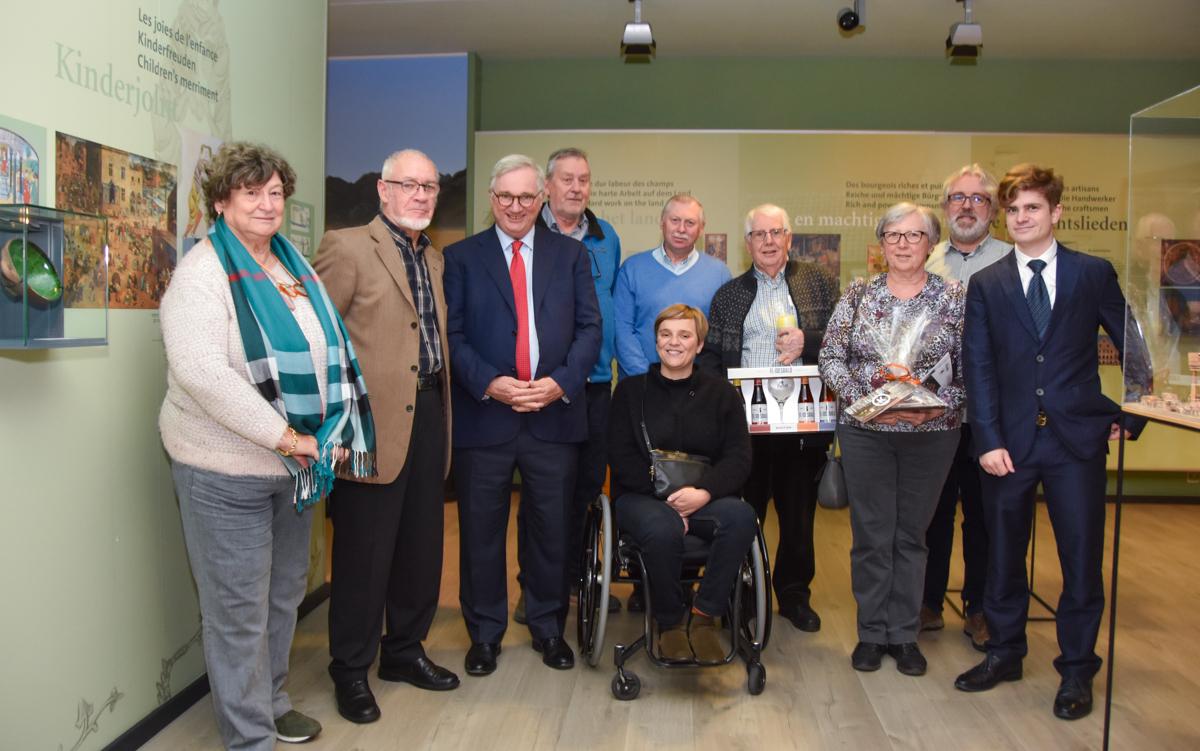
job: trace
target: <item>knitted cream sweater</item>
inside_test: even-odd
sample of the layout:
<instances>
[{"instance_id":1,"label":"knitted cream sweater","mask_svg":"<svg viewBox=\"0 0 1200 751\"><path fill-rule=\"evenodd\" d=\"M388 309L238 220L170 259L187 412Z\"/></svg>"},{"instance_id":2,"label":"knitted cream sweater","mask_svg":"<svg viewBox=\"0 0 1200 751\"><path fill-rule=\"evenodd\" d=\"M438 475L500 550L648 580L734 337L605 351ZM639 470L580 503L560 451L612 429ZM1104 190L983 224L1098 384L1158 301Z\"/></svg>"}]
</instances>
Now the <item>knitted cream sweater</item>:
<instances>
[{"instance_id":1,"label":"knitted cream sweater","mask_svg":"<svg viewBox=\"0 0 1200 751\"><path fill-rule=\"evenodd\" d=\"M186 252L176 269L160 305L160 320L168 363L166 395L160 412L159 426L164 446L173 461L228 475L283 476L289 474L274 450L288 423L260 394L250 381L228 278L208 239ZM309 342L322 402L326 392L326 345L320 324L307 298L297 298L294 315Z\"/></svg>"}]
</instances>

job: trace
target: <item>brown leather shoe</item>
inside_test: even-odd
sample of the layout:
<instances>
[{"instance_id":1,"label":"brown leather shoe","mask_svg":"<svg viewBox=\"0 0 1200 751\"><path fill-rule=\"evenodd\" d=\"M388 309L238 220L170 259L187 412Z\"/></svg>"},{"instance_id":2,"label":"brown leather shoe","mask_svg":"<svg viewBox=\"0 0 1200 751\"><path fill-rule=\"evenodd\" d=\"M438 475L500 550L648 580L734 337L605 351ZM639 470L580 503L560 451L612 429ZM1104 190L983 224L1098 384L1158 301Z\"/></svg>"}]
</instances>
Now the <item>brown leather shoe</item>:
<instances>
[{"instance_id":1,"label":"brown leather shoe","mask_svg":"<svg viewBox=\"0 0 1200 751\"><path fill-rule=\"evenodd\" d=\"M944 620L942 615L934 611L926 605L922 605L919 614L919 631L934 631L944 629Z\"/></svg>"},{"instance_id":2,"label":"brown leather shoe","mask_svg":"<svg viewBox=\"0 0 1200 751\"><path fill-rule=\"evenodd\" d=\"M688 638L687 630L682 623L665 629L660 629L658 640L658 651L660 659L667 662L691 662L694 658Z\"/></svg>"},{"instance_id":3,"label":"brown leather shoe","mask_svg":"<svg viewBox=\"0 0 1200 751\"><path fill-rule=\"evenodd\" d=\"M964 623L964 633L970 638L972 645L977 651L986 652L986 643L990 637L987 624L983 612L978 613L969 614Z\"/></svg>"},{"instance_id":4,"label":"brown leather shoe","mask_svg":"<svg viewBox=\"0 0 1200 751\"><path fill-rule=\"evenodd\" d=\"M687 635L693 652L698 660L702 662L723 662L726 656L726 651L720 642L715 618L693 611L688 622Z\"/></svg>"}]
</instances>

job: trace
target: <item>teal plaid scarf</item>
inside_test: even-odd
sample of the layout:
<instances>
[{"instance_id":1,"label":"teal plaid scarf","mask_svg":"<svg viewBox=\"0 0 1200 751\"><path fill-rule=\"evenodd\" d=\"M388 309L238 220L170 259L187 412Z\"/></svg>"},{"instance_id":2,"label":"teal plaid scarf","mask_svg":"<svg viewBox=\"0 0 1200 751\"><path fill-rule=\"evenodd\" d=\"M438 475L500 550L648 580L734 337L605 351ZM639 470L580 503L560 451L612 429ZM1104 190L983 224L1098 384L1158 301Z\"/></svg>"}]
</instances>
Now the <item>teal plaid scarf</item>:
<instances>
[{"instance_id":1,"label":"teal plaid scarf","mask_svg":"<svg viewBox=\"0 0 1200 751\"><path fill-rule=\"evenodd\" d=\"M348 448L349 456L342 463L354 477L375 476L375 433L364 380L343 322L309 263L279 232L271 238L271 252L304 287L324 333L327 352L327 396L322 406L308 342L274 283L228 227L223 217L219 217L208 233L216 253L228 275L251 382L298 433L316 436L320 459L303 469L293 457L279 457L296 480L295 505L298 512L317 502L331 490L335 474L334 447Z\"/></svg>"}]
</instances>

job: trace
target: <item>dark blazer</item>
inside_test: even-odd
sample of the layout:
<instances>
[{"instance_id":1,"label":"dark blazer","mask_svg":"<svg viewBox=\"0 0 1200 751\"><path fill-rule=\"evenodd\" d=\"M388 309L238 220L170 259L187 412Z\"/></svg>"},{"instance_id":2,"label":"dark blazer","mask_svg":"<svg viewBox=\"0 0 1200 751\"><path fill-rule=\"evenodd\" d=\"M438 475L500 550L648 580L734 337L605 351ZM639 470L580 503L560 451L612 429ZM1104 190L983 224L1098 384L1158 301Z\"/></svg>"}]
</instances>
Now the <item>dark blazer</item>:
<instances>
[{"instance_id":1,"label":"dark blazer","mask_svg":"<svg viewBox=\"0 0 1200 751\"><path fill-rule=\"evenodd\" d=\"M1039 339L1019 277L1016 254L1010 254L972 276L967 296L963 356L972 431L977 454L1005 447L1017 466L1032 452L1039 408L1047 414L1048 426L1068 449L1081 460L1093 459L1106 450L1110 426L1122 416L1118 405L1102 394L1098 370L1097 331L1102 326L1125 359L1125 303L1113 266L1107 261L1058 245L1055 303L1044 340ZM1145 426L1145 420L1127 417L1122 423L1136 435Z\"/></svg>"},{"instance_id":2,"label":"dark blazer","mask_svg":"<svg viewBox=\"0 0 1200 751\"><path fill-rule=\"evenodd\" d=\"M722 285L714 295L709 312L709 330L703 349L695 361L700 367L724 377L727 368L741 367L743 325L757 295L757 280L753 267ZM790 295L797 312L798 326L804 333L803 359L811 363L816 362L828 320L839 297L838 285L831 275L813 263L789 260L785 268L784 273Z\"/></svg>"},{"instance_id":3,"label":"dark blazer","mask_svg":"<svg viewBox=\"0 0 1200 751\"><path fill-rule=\"evenodd\" d=\"M597 359L601 341L601 320L587 252L582 243L539 226L535 228L532 277L535 322L540 352L535 378L550 376L565 391L565 398L535 413L520 414L501 402L483 398L490 382L501 375L516 377L515 351L517 323L510 276L494 225L445 249L444 283L447 306L447 330L452 373L454 447L471 448L499 445L516 437L524 421L535 437L548 442L579 442L587 438L586 407L583 396L586 379Z\"/></svg>"}]
</instances>

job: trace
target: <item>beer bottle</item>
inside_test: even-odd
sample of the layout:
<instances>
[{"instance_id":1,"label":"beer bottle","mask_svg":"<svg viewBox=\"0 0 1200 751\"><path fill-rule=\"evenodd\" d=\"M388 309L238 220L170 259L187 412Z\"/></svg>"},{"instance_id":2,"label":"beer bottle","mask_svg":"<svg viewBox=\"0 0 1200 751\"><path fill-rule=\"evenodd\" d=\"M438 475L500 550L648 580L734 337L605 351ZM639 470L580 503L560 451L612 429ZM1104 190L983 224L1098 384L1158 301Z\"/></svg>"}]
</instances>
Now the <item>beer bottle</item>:
<instances>
[{"instance_id":1,"label":"beer bottle","mask_svg":"<svg viewBox=\"0 0 1200 751\"><path fill-rule=\"evenodd\" d=\"M835 392L822 380L822 385L819 404L818 405L818 422L824 424L832 424L836 422L837 416L837 402Z\"/></svg>"},{"instance_id":2,"label":"beer bottle","mask_svg":"<svg viewBox=\"0 0 1200 751\"><path fill-rule=\"evenodd\" d=\"M755 378L751 402L751 425L766 425L768 422L768 409L766 397L761 378Z\"/></svg>"},{"instance_id":3,"label":"beer bottle","mask_svg":"<svg viewBox=\"0 0 1200 751\"><path fill-rule=\"evenodd\" d=\"M816 406L809 382L808 377L802 377L798 402L798 422L803 424L806 423L816 423Z\"/></svg>"}]
</instances>

